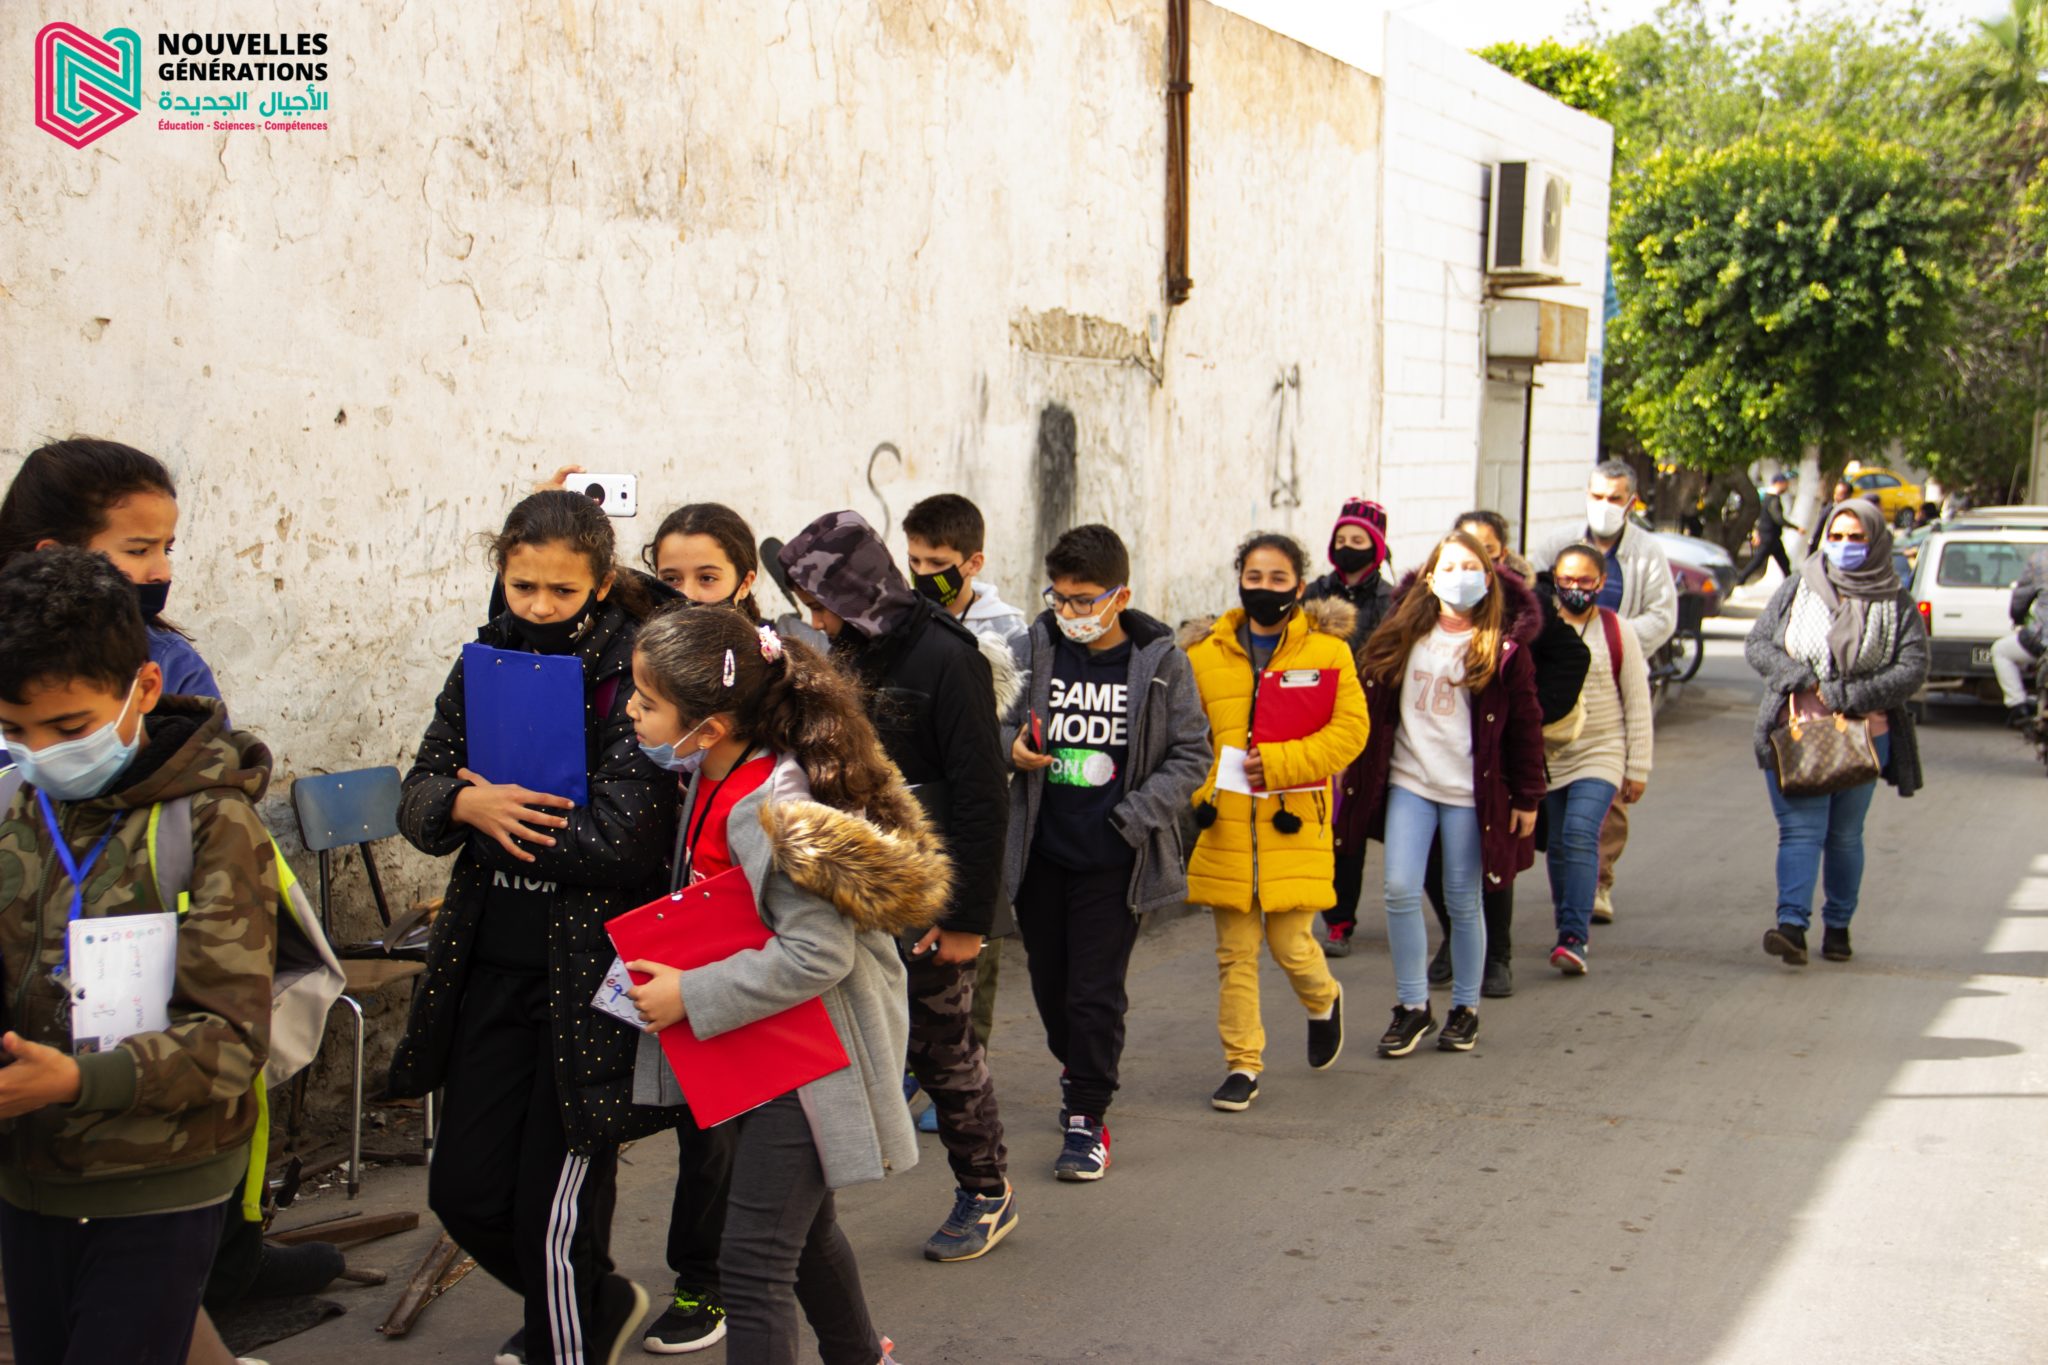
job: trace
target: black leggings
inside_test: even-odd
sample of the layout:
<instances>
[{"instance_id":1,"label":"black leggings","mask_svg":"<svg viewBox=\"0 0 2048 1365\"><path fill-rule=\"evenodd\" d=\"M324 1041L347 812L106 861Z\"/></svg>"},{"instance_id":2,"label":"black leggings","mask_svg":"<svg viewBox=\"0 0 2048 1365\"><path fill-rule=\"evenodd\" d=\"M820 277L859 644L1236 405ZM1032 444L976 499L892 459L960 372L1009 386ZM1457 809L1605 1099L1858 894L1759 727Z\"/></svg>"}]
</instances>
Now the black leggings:
<instances>
[{"instance_id":1,"label":"black leggings","mask_svg":"<svg viewBox=\"0 0 2048 1365\"><path fill-rule=\"evenodd\" d=\"M728 1330L725 1359L728 1365L797 1365L801 1343L795 1312L799 1302L818 1339L819 1356L826 1365L874 1365L881 1355L879 1338L870 1319L854 1254L836 1219L835 1199L827 1187L811 1127L794 1091L731 1121L737 1132L719 1266Z\"/></svg>"}]
</instances>

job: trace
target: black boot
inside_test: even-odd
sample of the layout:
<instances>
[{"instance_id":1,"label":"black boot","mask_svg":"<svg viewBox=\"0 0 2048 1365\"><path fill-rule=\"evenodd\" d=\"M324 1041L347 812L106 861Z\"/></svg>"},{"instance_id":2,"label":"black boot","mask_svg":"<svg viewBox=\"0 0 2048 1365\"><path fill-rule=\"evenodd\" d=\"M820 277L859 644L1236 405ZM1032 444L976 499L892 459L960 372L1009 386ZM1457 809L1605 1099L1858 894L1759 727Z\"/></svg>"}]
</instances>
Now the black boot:
<instances>
[{"instance_id":1,"label":"black boot","mask_svg":"<svg viewBox=\"0 0 2048 1365\"><path fill-rule=\"evenodd\" d=\"M1823 942L1821 951L1824 959L1837 962L1850 960L1853 955L1848 927L1824 927Z\"/></svg>"},{"instance_id":2,"label":"black boot","mask_svg":"<svg viewBox=\"0 0 2048 1365\"><path fill-rule=\"evenodd\" d=\"M1510 962L1505 955L1495 956L1490 953L1485 963L1481 992L1484 998L1506 998L1513 994L1513 975Z\"/></svg>"},{"instance_id":3,"label":"black boot","mask_svg":"<svg viewBox=\"0 0 2048 1365\"><path fill-rule=\"evenodd\" d=\"M1807 966L1808 958L1805 929L1794 925L1780 923L1764 935L1763 947L1766 952L1779 957L1789 966Z\"/></svg>"},{"instance_id":4,"label":"black boot","mask_svg":"<svg viewBox=\"0 0 2048 1365\"><path fill-rule=\"evenodd\" d=\"M1430 986L1440 988L1452 984L1454 974L1449 937L1446 938L1429 964L1427 978Z\"/></svg>"}]
</instances>

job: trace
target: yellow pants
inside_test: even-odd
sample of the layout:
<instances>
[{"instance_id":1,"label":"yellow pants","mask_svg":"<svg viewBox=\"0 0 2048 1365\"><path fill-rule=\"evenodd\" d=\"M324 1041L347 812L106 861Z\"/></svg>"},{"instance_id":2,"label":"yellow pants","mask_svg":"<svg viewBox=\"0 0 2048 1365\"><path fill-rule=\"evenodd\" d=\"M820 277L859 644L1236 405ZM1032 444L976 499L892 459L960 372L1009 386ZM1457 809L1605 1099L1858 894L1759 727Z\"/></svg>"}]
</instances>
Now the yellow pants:
<instances>
[{"instance_id":1,"label":"yellow pants","mask_svg":"<svg viewBox=\"0 0 2048 1365\"><path fill-rule=\"evenodd\" d=\"M1308 1013L1317 1016L1333 1006L1340 991L1314 933L1315 910L1269 913L1214 909L1220 987L1219 1031L1229 1069L1261 1073L1265 1036L1261 1020L1259 988L1259 947L1262 936L1274 962L1284 971L1297 997Z\"/></svg>"}]
</instances>

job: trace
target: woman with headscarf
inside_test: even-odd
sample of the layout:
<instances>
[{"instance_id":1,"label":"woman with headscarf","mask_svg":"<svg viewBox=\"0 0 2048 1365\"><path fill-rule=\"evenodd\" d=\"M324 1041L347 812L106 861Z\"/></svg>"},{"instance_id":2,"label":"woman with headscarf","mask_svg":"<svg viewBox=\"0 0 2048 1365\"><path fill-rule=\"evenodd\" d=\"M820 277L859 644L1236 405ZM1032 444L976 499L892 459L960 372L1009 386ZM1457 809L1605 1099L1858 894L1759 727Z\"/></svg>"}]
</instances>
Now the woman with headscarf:
<instances>
[{"instance_id":1,"label":"woman with headscarf","mask_svg":"<svg viewBox=\"0 0 2048 1365\"><path fill-rule=\"evenodd\" d=\"M1922 786L1922 771L1908 702L1924 683L1928 667L1927 634L1912 597L1902 588L1892 562L1892 537L1880 511L1867 501L1851 500L1828 511L1821 551L1781 586L1747 638L1746 659L1767 683L1753 740L1779 830L1775 924L1764 936L1764 950L1795 967L1808 961L1806 938L1816 881L1825 881L1823 957L1842 962L1851 957L1849 923L1856 910L1864 865L1863 826L1877 784L1875 780L1827 795L1788 796L1781 790L1769 735L1792 715L1823 722L1836 715L1867 720L1882 777L1907 797Z\"/></svg>"}]
</instances>

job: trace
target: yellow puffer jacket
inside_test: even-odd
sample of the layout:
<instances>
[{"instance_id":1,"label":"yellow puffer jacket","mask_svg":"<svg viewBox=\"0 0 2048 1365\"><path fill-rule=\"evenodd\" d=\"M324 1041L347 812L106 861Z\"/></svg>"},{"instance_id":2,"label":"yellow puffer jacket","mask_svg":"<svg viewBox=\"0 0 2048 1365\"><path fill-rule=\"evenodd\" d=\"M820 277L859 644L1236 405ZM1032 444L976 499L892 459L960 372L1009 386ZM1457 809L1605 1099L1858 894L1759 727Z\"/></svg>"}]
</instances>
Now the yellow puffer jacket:
<instances>
[{"instance_id":1,"label":"yellow puffer jacket","mask_svg":"<svg viewBox=\"0 0 2048 1365\"><path fill-rule=\"evenodd\" d=\"M1194 800L1197 809L1214 802L1215 818L1199 835L1189 871L1188 902L1242 911L1257 907L1268 912L1330 909L1335 903L1330 778L1341 773L1365 748L1369 727L1368 713L1348 636L1356 614L1350 604L1334 598L1307 603L1289 619L1267 670L1335 669L1340 675L1333 719L1322 730L1303 739L1261 746L1267 789L1321 784L1321 790L1255 798L1240 793L1216 790L1216 760ZM1245 613L1235 608L1187 648L1219 760L1224 747L1245 748L1258 675L1239 636ZM1295 833L1282 833L1272 821L1283 808L1301 821Z\"/></svg>"}]
</instances>

